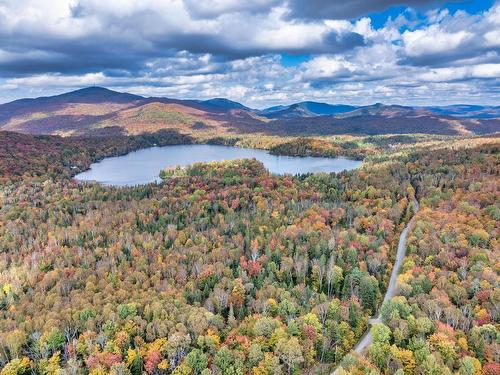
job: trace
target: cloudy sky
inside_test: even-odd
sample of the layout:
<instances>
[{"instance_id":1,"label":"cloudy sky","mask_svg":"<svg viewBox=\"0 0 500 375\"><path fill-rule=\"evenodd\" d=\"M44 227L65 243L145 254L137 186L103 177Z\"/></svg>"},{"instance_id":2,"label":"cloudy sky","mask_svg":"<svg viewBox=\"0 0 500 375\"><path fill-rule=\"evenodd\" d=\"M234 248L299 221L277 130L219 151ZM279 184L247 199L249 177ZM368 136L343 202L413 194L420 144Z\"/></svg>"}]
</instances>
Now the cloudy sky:
<instances>
[{"instance_id":1,"label":"cloudy sky","mask_svg":"<svg viewBox=\"0 0 500 375\"><path fill-rule=\"evenodd\" d=\"M55 94L90 85L97 85L147 96L164 96L176 98L195 98L226 97L256 107L309 100L337 103L368 104L376 102L403 104L438 104L457 103L500 104L500 0L438 1L434 0L91 0L0 0L0 103L19 98Z\"/></svg>"}]
</instances>

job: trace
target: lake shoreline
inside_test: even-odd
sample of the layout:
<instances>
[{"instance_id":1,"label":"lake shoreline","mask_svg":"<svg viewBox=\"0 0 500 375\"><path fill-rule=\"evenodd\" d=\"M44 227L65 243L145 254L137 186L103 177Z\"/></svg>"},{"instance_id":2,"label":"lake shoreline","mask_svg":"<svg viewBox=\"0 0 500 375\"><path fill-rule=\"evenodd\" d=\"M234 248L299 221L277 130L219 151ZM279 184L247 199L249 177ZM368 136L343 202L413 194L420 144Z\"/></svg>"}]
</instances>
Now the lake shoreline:
<instances>
[{"instance_id":1,"label":"lake shoreline","mask_svg":"<svg viewBox=\"0 0 500 375\"><path fill-rule=\"evenodd\" d=\"M186 144L182 145L153 146L132 151L124 155L110 156L91 164L90 168L73 176L75 180L83 182L96 182L110 186L134 186L144 184L161 182L159 175L162 169L180 166L185 166L200 162L205 162L254 158L262 162L269 172L280 175L289 174L321 173L322 172L329 173L355 169L362 165L362 161L341 157L298 156L278 155L273 155L267 150L220 145L200 144Z\"/></svg>"}]
</instances>

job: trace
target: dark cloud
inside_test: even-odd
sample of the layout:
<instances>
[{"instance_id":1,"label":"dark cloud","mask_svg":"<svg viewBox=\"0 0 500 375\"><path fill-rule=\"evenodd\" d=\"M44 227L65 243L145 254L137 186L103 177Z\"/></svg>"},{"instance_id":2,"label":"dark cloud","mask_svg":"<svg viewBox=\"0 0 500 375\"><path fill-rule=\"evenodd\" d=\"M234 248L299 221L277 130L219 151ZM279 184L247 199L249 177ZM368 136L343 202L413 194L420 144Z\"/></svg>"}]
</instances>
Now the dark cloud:
<instances>
[{"instance_id":1,"label":"dark cloud","mask_svg":"<svg viewBox=\"0 0 500 375\"><path fill-rule=\"evenodd\" d=\"M19 33L12 35L0 35L0 49L10 53L10 58L0 60L0 76L6 77L40 73L82 74L104 71L121 72L118 74L136 73L143 70L156 60L172 57L181 51L186 51L194 55L209 54L220 62L278 53L302 54L340 53L365 44L363 36L354 32L333 30L323 35L317 42L304 46L269 46L248 41L244 43L236 40L229 35L178 31L146 37L141 41L131 40L118 30L114 32L91 34L81 38L69 38ZM38 53L30 55L34 50Z\"/></svg>"},{"instance_id":2,"label":"dark cloud","mask_svg":"<svg viewBox=\"0 0 500 375\"><path fill-rule=\"evenodd\" d=\"M439 68L452 66L452 67L482 63L500 63L500 55L493 49L473 43L464 48L436 53L432 53L415 56L404 55L397 61L399 65L406 66L426 67ZM474 60L473 62L469 60Z\"/></svg>"},{"instance_id":3,"label":"dark cloud","mask_svg":"<svg viewBox=\"0 0 500 375\"><path fill-rule=\"evenodd\" d=\"M127 48L127 44L121 44L116 40L107 38L104 36L97 38L92 37L74 40L52 39L42 36L38 38L31 36L27 38L17 35L6 43L0 42L0 49L8 52L8 58L0 59L0 76L21 76L29 74L46 73L80 74L98 72L106 70L117 72L136 72L144 67L145 61L156 56L156 51ZM163 55L168 55L163 51Z\"/></svg>"},{"instance_id":4,"label":"dark cloud","mask_svg":"<svg viewBox=\"0 0 500 375\"><path fill-rule=\"evenodd\" d=\"M382 11L392 6L401 5L416 7L435 5L441 3L450 2L443 0L352 0L289 0L288 4L290 11L287 16L292 19L306 19L310 20L321 19L351 19L363 16L371 12Z\"/></svg>"},{"instance_id":5,"label":"dark cloud","mask_svg":"<svg viewBox=\"0 0 500 375\"><path fill-rule=\"evenodd\" d=\"M224 14L233 13L242 13L259 14L268 13L272 7L282 4L283 0L259 0L245 1L237 0L226 2L226 3L215 0L184 0L184 5L185 7L193 18L204 19L210 19L215 18Z\"/></svg>"},{"instance_id":6,"label":"dark cloud","mask_svg":"<svg viewBox=\"0 0 500 375\"><path fill-rule=\"evenodd\" d=\"M202 4L193 0L185 0L184 5L176 8L180 18L186 19L186 23L172 24L172 16L161 12L166 8L159 5L139 6L131 12L123 11L117 5L103 6L88 0L80 0L75 3L69 3L69 14L56 21L60 23L65 22L69 28L89 24L79 32L66 32L65 28L52 27L43 20L26 15L26 19L8 28L1 26L10 24L7 13L0 13L0 76L11 77L43 73L82 74L108 71L115 75L136 74L147 71L154 61L172 57L181 51L186 51L194 55L209 54L216 60L224 62L256 56L287 53L298 54L340 53L366 44L363 35L347 30L322 32L320 28L314 28L317 37L310 38L311 43L301 43L301 37L294 36L298 43L291 43L287 35L268 43L255 37L261 31L272 35L280 31L274 22L286 22L270 17L269 13L274 5L282 4L283 0L257 0L252 2L208 0ZM183 6L191 16L198 11L197 17L207 17L211 15L234 13L228 20L191 20L183 11ZM204 22L217 22L217 27L203 29ZM305 34L315 26L309 24L304 29ZM288 21L287 25L297 24Z\"/></svg>"},{"instance_id":7,"label":"dark cloud","mask_svg":"<svg viewBox=\"0 0 500 375\"><path fill-rule=\"evenodd\" d=\"M332 31L325 36L324 41L324 45L326 46L326 50L321 52L335 53L342 52L351 49L355 47L366 45L365 41L363 36L359 34L354 32L340 33L336 31Z\"/></svg>"},{"instance_id":8,"label":"dark cloud","mask_svg":"<svg viewBox=\"0 0 500 375\"><path fill-rule=\"evenodd\" d=\"M333 76L329 77L318 77L309 79L308 81L311 87L317 89L323 89L334 86L339 84L353 82L364 82L362 83L381 81L390 78L390 75L385 74L381 73L379 74L375 74L368 72L361 72L353 73L348 71L344 71L338 73Z\"/></svg>"}]
</instances>

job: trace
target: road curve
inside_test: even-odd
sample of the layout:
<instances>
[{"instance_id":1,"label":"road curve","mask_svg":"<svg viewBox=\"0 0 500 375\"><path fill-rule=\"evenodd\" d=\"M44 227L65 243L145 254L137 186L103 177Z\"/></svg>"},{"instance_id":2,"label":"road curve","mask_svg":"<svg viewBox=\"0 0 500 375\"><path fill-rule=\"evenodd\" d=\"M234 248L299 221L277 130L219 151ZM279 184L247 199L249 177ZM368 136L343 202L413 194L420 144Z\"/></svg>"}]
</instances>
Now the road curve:
<instances>
[{"instance_id":1,"label":"road curve","mask_svg":"<svg viewBox=\"0 0 500 375\"><path fill-rule=\"evenodd\" d=\"M400 267L405 257L406 251L406 243L409 230L415 218L415 214L419 209L419 202L414 198L414 214L403 230L399 239L397 250L396 259L394 264L386 293L383 300L382 304L392 298L396 295L396 285ZM362 354L367 347L371 344L372 340L373 339L369 328L358 342L353 349L353 353ZM381 322L381 315L380 313L375 317L369 319L369 326ZM332 375L338 375L338 366L332 373Z\"/></svg>"}]
</instances>

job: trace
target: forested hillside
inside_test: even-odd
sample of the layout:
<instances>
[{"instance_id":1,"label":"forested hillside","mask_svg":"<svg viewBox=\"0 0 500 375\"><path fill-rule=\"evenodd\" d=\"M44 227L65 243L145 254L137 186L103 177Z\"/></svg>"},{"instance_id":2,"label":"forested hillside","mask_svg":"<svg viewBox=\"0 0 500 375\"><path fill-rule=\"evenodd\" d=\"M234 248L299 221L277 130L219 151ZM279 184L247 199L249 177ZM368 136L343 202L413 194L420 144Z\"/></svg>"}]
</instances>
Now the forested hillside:
<instances>
[{"instance_id":1,"label":"forested hillside","mask_svg":"<svg viewBox=\"0 0 500 375\"><path fill-rule=\"evenodd\" d=\"M407 257L398 280L400 295L382 307L382 323L371 328L375 340L368 351L368 363L350 356L343 361L343 367L351 373L373 372L411 374L417 373L434 374L496 374L500 372L500 353L498 329L500 298L498 271L500 217L499 192L499 143L478 145L473 142L469 146L463 142L450 149L437 151L433 154L420 155L408 165L412 178L416 181L422 209L416 214L416 221L409 239Z\"/></svg>"},{"instance_id":2,"label":"forested hillside","mask_svg":"<svg viewBox=\"0 0 500 375\"><path fill-rule=\"evenodd\" d=\"M206 100L183 100L158 97L145 98L140 96L118 92L99 87L89 87L55 96L18 100L0 105L0 130L34 134L44 134L68 136L136 135L152 133L163 130L174 130L193 136L213 137L222 135L251 134L288 136L311 135L371 135L419 133L423 134L460 135L487 134L496 132L500 129L499 107L461 106L424 108L377 104L359 107L310 102L306 102L260 110L249 108L239 103L222 98Z\"/></svg>"},{"instance_id":3,"label":"forested hillside","mask_svg":"<svg viewBox=\"0 0 500 375\"><path fill-rule=\"evenodd\" d=\"M426 149L416 145L369 158L359 170L344 173L294 176L272 176L255 159L194 165L184 170L163 172L164 183L129 188L118 188L78 183L70 178L74 171L101 157L139 147L135 142L158 142L157 138L110 139L93 143L49 137L36 138L4 132L6 147L0 154L2 184L0 189L0 354L1 374L105 374L293 374L314 370L326 372L336 363L353 373L429 373L498 374L498 277L499 169L498 138L483 138L431 143ZM368 317L378 311L391 271L399 234L413 213L412 201L415 195L422 206L410 235L408 256L399 281L401 295L382 307L383 324L373 327L375 340L364 359L347 354L368 328ZM297 139L274 151L300 154L342 153L337 144ZM165 145L187 141L175 133L160 139ZM47 156L36 149L51 149Z\"/></svg>"}]
</instances>

